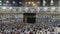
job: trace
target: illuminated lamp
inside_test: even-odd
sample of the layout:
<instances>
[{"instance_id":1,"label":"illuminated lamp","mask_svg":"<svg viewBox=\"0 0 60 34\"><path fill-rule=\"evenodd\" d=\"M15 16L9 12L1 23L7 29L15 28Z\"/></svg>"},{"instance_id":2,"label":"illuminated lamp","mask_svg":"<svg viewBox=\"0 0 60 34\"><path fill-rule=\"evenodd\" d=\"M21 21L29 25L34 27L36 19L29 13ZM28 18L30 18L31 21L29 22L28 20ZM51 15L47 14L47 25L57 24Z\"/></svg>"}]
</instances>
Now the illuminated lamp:
<instances>
[{"instance_id":1,"label":"illuminated lamp","mask_svg":"<svg viewBox=\"0 0 60 34\"><path fill-rule=\"evenodd\" d=\"M15 1L12 2L15 3Z\"/></svg>"},{"instance_id":2,"label":"illuminated lamp","mask_svg":"<svg viewBox=\"0 0 60 34\"><path fill-rule=\"evenodd\" d=\"M41 3L39 1L36 3Z\"/></svg>"},{"instance_id":3,"label":"illuminated lamp","mask_svg":"<svg viewBox=\"0 0 60 34\"><path fill-rule=\"evenodd\" d=\"M6 9L6 7L2 7L2 9Z\"/></svg>"},{"instance_id":4,"label":"illuminated lamp","mask_svg":"<svg viewBox=\"0 0 60 34\"><path fill-rule=\"evenodd\" d=\"M34 6L35 6L34 2L33 5Z\"/></svg>"},{"instance_id":5,"label":"illuminated lamp","mask_svg":"<svg viewBox=\"0 0 60 34\"><path fill-rule=\"evenodd\" d=\"M27 4L27 2L24 3Z\"/></svg>"},{"instance_id":6,"label":"illuminated lamp","mask_svg":"<svg viewBox=\"0 0 60 34\"><path fill-rule=\"evenodd\" d=\"M54 11L55 9L55 7L50 8Z\"/></svg>"},{"instance_id":7,"label":"illuminated lamp","mask_svg":"<svg viewBox=\"0 0 60 34\"><path fill-rule=\"evenodd\" d=\"M2 2L1 0L0 2Z\"/></svg>"},{"instance_id":8,"label":"illuminated lamp","mask_svg":"<svg viewBox=\"0 0 60 34\"><path fill-rule=\"evenodd\" d=\"M19 4L22 4L22 2L19 2Z\"/></svg>"},{"instance_id":9,"label":"illuminated lamp","mask_svg":"<svg viewBox=\"0 0 60 34\"><path fill-rule=\"evenodd\" d=\"M30 2L33 4L35 2Z\"/></svg>"},{"instance_id":10,"label":"illuminated lamp","mask_svg":"<svg viewBox=\"0 0 60 34\"><path fill-rule=\"evenodd\" d=\"M51 0L51 5L53 5L53 0Z\"/></svg>"},{"instance_id":11,"label":"illuminated lamp","mask_svg":"<svg viewBox=\"0 0 60 34\"><path fill-rule=\"evenodd\" d=\"M31 2L28 2L29 5Z\"/></svg>"},{"instance_id":12,"label":"illuminated lamp","mask_svg":"<svg viewBox=\"0 0 60 34\"><path fill-rule=\"evenodd\" d=\"M8 3L9 3L9 1L5 1Z\"/></svg>"},{"instance_id":13,"label":"illuminated lamp","mask_svg":"<svg viewBox=\"0 0 60 34\"><path fill-rule=\"evenodd\" d=\"M12 9L12 7L9 7L9 9Z\"/></svg>"},{"instance_id":14,"label":"illuminated lamp","mask_svg":"<svg viewBox=\"0 0 60 34\"><path fill-rule=\"evenodd\" d=\"M44 11L45 11L49 8L46 7L44 7Z\"/></svg>"}]
</instances>

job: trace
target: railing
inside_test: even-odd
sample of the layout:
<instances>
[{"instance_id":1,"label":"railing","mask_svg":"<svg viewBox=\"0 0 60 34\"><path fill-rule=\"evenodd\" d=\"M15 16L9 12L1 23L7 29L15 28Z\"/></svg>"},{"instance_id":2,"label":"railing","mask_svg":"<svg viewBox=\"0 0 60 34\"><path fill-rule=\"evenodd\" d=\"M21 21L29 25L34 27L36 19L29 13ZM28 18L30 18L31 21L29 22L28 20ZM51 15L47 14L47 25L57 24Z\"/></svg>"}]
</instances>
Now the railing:
<instances>
[{"instance_id":1,"label":"railing","mask_svg":"<svg viewBox=\"0 0 60 34\"><path fill-rule=\"evenodd\" d=\"M4 13L9 12L17 13L15 12L20 13L33 13L46 12L52 12L50 13L55 12L56 12L60 13L60 7L11 7L5 6L7 7L3 6L0 6L0 12L6 12Z\"/></svg>"}]
</instances>

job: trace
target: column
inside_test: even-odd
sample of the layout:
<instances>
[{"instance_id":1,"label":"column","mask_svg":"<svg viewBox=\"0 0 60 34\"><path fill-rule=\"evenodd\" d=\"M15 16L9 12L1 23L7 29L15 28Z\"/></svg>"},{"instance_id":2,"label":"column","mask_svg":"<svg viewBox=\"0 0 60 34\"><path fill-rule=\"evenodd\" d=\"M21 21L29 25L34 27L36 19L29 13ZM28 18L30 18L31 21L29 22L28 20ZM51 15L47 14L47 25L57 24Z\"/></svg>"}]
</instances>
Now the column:
<instances>
[{"instance_id":1,"label":"column","mask_svg":"<svg viewBox=\"0 0 60 34\"><path fill-rule=\"evenodd\" d=\"M60 6L60 0L59 1L59 8Z\"/></svg>"},{"instance_id":2,"label":"column","mask_svg":"<svg viewBox=\"0 0 60 34\"><path fill-rule=\"evenodd\" d=\"M43 6L43 0L40 0L40 6Z\"/></svg>"}]
</instances>

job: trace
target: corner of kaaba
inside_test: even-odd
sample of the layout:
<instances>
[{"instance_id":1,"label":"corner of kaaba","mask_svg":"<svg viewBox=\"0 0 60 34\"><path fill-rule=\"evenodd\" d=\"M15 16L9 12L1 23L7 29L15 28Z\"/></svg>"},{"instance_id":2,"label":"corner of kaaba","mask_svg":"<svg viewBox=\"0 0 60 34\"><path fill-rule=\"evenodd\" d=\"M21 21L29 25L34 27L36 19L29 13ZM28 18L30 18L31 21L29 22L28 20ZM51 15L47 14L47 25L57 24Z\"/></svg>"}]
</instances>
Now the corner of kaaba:
<instances>
[{"instance_id":1,"label":"corner of kaaba","mask_svg":"<svg viewBox=\"0 0 60 34\"><path fill-rule=\"evenodd\" d=\"M60 0L0 0L0 34L60 34Z\"/></svg>"}]
</instances>

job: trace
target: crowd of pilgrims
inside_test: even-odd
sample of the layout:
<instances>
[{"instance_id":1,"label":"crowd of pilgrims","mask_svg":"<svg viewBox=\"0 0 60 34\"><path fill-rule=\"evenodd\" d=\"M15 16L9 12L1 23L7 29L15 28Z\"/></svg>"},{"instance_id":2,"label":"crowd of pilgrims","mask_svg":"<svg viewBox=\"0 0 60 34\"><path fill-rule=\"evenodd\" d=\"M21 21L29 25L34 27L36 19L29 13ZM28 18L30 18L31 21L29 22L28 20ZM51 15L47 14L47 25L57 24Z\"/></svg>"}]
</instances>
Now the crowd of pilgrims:
<instances>
[{"instance_id":1,"label":"crowd of pilgrims","mask_svg":"<svg viewBox=\"0 0 60 34\"><path fill-rule=\"evenodd\" d=\"M49 33L53 30L51 28L53 27L46 25L38 23L33 24L29 23L0 23L0 34L51 34Z\"/></svg>"}]
</instances>

